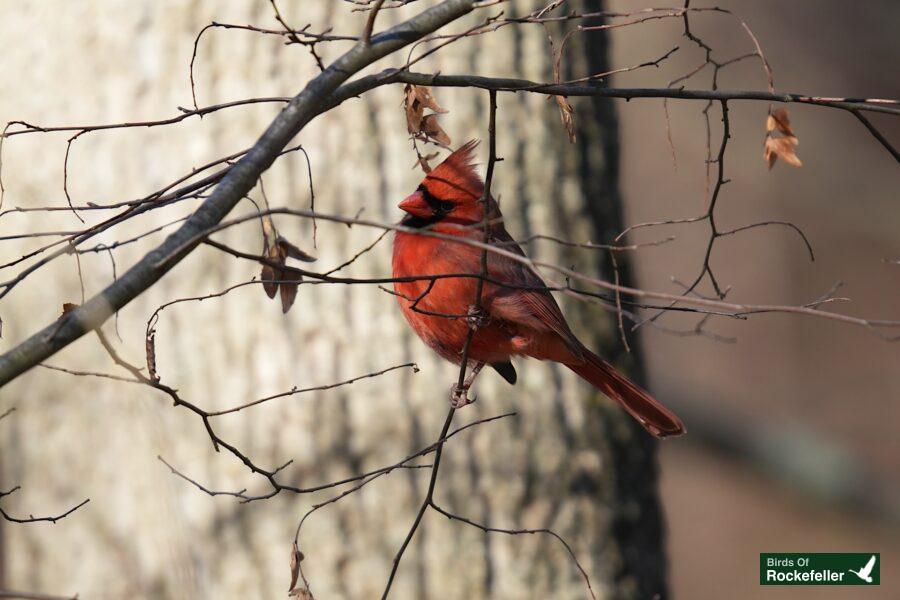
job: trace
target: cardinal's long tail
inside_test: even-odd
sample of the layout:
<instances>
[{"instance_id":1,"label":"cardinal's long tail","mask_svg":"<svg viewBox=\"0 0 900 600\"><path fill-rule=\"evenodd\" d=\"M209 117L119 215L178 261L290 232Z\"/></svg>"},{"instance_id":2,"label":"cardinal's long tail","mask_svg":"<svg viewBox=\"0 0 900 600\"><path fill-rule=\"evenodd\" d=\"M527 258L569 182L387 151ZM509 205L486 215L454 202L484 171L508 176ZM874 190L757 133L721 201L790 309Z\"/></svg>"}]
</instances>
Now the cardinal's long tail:
<instances>
[{"instance_id":1,"label":"cardinal's long tail","mask_svg":"<svg viewBox=\"0 0 900 600\"><path fill-rule=\"evenodd\" d=\"M685 429L681 419L620 373L610 364L585 349L584 353L585 359L582 363L565 365L610 398L616 401L642 425L649 433L660 438L684 433Z\"/></svg>"}]
</instances>

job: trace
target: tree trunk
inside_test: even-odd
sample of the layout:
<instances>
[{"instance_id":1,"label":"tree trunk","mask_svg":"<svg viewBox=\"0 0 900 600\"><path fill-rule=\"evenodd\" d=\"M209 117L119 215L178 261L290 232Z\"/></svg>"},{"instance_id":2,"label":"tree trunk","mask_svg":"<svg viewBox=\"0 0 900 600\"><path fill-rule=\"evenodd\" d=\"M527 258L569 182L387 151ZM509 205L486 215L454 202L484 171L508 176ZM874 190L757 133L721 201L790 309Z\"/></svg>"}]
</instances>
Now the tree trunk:
<instances>
[{"instance_id":1,"label":"tree trunk","mask_svg":"<svg viewBox=\"0 0 900 600\"><path fill-rule=\"evenodd\" d=\"M230 456L213 452L199 420L146 388L36 369L9 388L0 411L13 404L20 409L2 423L2 489L21 484L24 490L2 502L9 512L48 512L90 496L92 502L54 526L13 526L2 522L4 587L116 597L278 597L287 591L289 549L298 518L336 490L240 505L228 497L211 498L167 471L157 454L211 489L265 491L265 485ZM267 468L293 461L282 473L285 483L308 486L389 464L435 441L447 410L447 392L456 375L407 330L392 297L373 286L301 286L295 307L286 315L254 285L219 299L180 304L162 312L156 341L161 380L204 408L222 409L280 391L335 382L411 360L420 365L331 390L283 398L215 421L216 430ZM478 403L456 413L456 425L513 410L518 416L475 427L447 442L435 499L443 508L481 523L504 528L551 528L565 538L588 573L599 598L647 598L666 595L655 443L625 414L570 373L551 364L518 361L519 383L513 388L486 372L477 386ZM187 70L194 34L210 20L275 27L268 2L121 3L56 0L2 16L0 31L10 43L8 74L20 82L16 98L0 97L0 118L52 124L158 117L190 104ZM555 103L534 95L499 95L498 163L493 187L515 238L539 233L608 243L621 228L618 127L613 103L602 99L574 99L577 145L569 143ZM562 544L549 536L488 534L429 512L405 556L392 592L395 598L582 598L588 595L583 579ZM318 211L398 221L395 204L418 184L398 86L391 86L351 101L311 124L298 138L310 155ZM396 551L408 531L427 486L428 470L397 471L311 516L301 533L304 572L317 599L379 597ZM271 105L224 112L172 128L89 134L73 145L68 187L75 200L102 203L137 197L201 163L247 146L274 115ZM200 105L253 96L293 94L316 70L307 49L249 32L212 30L200 41L195 74ZM551 79L552 59L544 28L526 25L460 41L417 68ZM144 322L157 305L177 297L208 294L258 274L257 267L201 248L151 291L121 312L118 323L126 357L141 362ZM3 154L7 201L27 207L58 199L63 145L56 137L8 140ZM44 285L15 292L3 308L4 350L80 294L73 262L48 270ZM274 223L286 238L320 257L316 267L327 271L370 243L380 232L319 222L315 248L311 223L280 217ZM626 354L609 309L561 298L569 320L588 345L641 379L638 339ZM451 112L440 119L456 146L472 137L487 137L487 92L438 88L437 101ZM295 153L282 158L263 178L271 206L307 207L310 201L305 160ZM281 2L288 23L355 34L365 19L341 2ZM566 50L563 77L608 71L608 36L600 31L576 35ZM540 242L528 244L528 253L612 278L606 254ZM116 371L90 335L50 363L98 371ZM344 270L358 277L388 275L390 239ZM100 253L81 258L89 294L110 279L109 258ZM259 252L260 228L252 223L219 238L248 251ZM187 205L152 213L132 234L181 216ZM379 15L379 28L422 9L415 4ZM134 244L116 253L118 265L129 265L149 246ZM26 167L39 152L52 154L52 167L34 174ZM112 25L82 39L79 24L88 19ZM65 68L67 57L75 57L89 80ZM345 48L319 47L326 61ZM533 3L519 2L506 10L524 13ZM78 223L69 215L52 217L69 227ZM584 10L599 10L600 2L584 0Z\"/></svg>"}]
</instances>

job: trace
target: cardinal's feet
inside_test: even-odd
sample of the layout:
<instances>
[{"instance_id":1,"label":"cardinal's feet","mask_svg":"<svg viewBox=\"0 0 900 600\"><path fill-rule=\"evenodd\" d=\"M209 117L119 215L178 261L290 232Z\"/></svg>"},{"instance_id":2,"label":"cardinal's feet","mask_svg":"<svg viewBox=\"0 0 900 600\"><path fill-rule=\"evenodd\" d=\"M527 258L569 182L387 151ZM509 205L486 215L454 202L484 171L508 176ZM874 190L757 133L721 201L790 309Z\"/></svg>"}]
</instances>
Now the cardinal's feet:
<instances>
[{"instance_id":1,"label":"cardinal's feet","mask_svg":"<svg viewBox=\"0 0 900 600\"><path fill-rule=\"evenodd\" d=\"M475 329L482 328L489 324L490 318L486 311L485 311L479 306L475 305L471 305L467 312L466 321L470 328Z\"/></svg>"},{"instance_id":2,"label":"cardinal's feet","mask_svg":"<svg viewBox=\"0 0 900 600\"><path fill-rule=\"evenodd\" d=\"M480 362L475 364L470 374L465 380L461 386L455 384L451 387L449 400L452 408L457 409L461 408L476 401L474 394L470 399L468 393L478 374L485 365Z\"/></svg>"},{"instance_id":3,"label":"cardinal's feet","mask_svg":"<svg viewBox=\"0 0 900 600\"><path fill-rule=\"evenodd\" d=\"M470 398L468 394L469 389L465 385L461 387L456 384L452 384L450 391L449 402L451 407L454 409L459 409L476 401L476 397L474 395Z\"/></svg>"}]
</instances>

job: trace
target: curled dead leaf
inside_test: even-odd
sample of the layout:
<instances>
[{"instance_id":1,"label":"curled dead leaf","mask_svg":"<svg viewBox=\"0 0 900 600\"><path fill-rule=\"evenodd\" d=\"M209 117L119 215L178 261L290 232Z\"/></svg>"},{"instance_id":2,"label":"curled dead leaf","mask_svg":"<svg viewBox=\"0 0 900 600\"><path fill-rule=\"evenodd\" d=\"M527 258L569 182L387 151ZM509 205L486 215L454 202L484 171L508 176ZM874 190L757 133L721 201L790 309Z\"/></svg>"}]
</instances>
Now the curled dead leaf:
<instances>
[{"instance_id":1,"label":"curled dead leaf","mask_svg":"<svg viewBox=\"0 0 900 600\"><path fill-rule=\"evenodd\" d=\"M430 109L437 113L447 113L448 111L440 106L434 98L431 92L431 88L427 86L411 85L407 85L405 90L407 94L407 102L411 104L416 104L420 106L424 109Z\"/></svg>"},{"instance_id":2,"label":"curled dead leaf","mask_svg":"<svg viewBox=\"0 0 900 600\"><path fill-rule=\"evenodd\" d=\"M279 235L276 240L276 244L283 252L284 256L296 259L305 262L315 262L317 259L313 256L303 251L283 237Z\"/></svg>"},{"instance_id":3,"label":"curled dead leaf","mask_svg":"<svg viewBox=\"0 0 900 600\"><path fill-rule=\"evenodd\" d=\"M802 167L802 162L796 154L795 148L799 144L799 140L792 128L787 109L780 108L769 112L766 121L766 135L764 145L764 159L770 170L779 158L788 164L797 167Z\"/></svg>"},{"instance_id":4,"label":"curled dead leaf","mask_svg":"<svg viewBox=\"0 0 900 600\"><path fill-rule=\"evenodd\" d=\"M292 547L290 560L291 582L289 588L289 592L294 590L299 576L300 563L304 559L304 555L299 549L297 542L294 542Z\"/></svg>"},{"instance_id":5,"label":"curled dead leaf","mask_svg":"<svg viewBox=\"0 0 900 600\"><path fill-rule=\"evenodd\" d=\"M797 156L795 152L795 148L798 143L797 138L793 136L777 137L768 136L765 143L764 158L771 170L778 157L794 167L802 167L802 162Z\"/></svg>"},{"instance_id":6,"label":"curled dead leaf","mask_svg":"<svg viewBox=\"0 0 900 600\"><path fill-rule=\"evenodd\" d=\"M779 108L770 113L767 119L767 132L770 133L776 129L785 136L795 136L791 126L787 109L783 108Z\"/></svg>"},{"instance_id":7,"label":"curled dead leaf","mask_svg":"<svg viewBox=\"0 0 900 600\"><path fill-rule=\"evenodd\" d=\"M415 169L417 167L421 168L426 174L431 172L432 168L430 164L430 161L435 159L439 154L439 152L434 152L424 155L419 154L416 161L411 168Z\"/></svg>"},{"instance_id":8,"label":"curled dead leaf","mask_svg":"<svg viewBox=\"0 0 900 600\"><path fill-rule=\"evenodd\" d=\"M770 170L774 165L777 159L777 154L773 150L769 142L772 138L767 137L766 142L764 146L764 160L767 164Z\"/></svg>"},{"instance_id":9,"label":"curled dead leaf","mask_svg":"<svg viewBox=\"0 0 900 600\"><path fill-rule=\"evenodd\" d=\"M408 132L416 137L436 142L447 147L451 142L450 138L438 123L437 116L448 112L436 102L429 87L408 84L404 89L404 106L406 114ZM426 110L434 111L425 115Z\"/></svg>"},{"instance_id":10,"label":"curled dead leaf","mask_svg":"<svg viewBox=\"0 0 900 600\"><path fill-rule=\"evenodd\" d=\"M261 272L261 278L263 282L263 287L265 292L270 299L274 298L278 290L278 283L282 278L282 274L280 270L270 265L263 265ZM266 258L274 263L285 264L285 256L278 245L273 245L269 246L267 242L267 247L265 253Z\"/></svg>"},{"instance_id":11,"label":"curled dead leaf","mask_svg":"<svg viewBox=\"0 0 900 600\"><path fill-rule=\"evenodd\" d=\"M283 279L279 287L282 310L286 314L293 304L296 298L298 290L298 283L294 282L285 282Z\"/></svg>"},{"instance_id":12,"label":"curled dead leaf","mask_svg":"<svg viewBox=\"0 0 900 600\"><path fill-rule=\"evenodd\" d=\"M451 142L451 138L449 136L441 127L438 122L438 116L435 114L430 114L425 116L422 122L422 127L421 131L428 138L444 146L449 146Z\"/></svg>"},{"instance_id":13,"label":"curled dead leaf","mask_svg":"<svg viewBox=\"0 0 900 600\"><path fill-rule=\"evenodd\" d=\"M265 292L270 299L274 298L278 289L278 284L276 281L277 277L273 268L268 265L263 265L261 273L262 284Z\"/></svg>"},{"instance_id":14,"label":"curled dead leaf","mask_svg":"<svg viewBox=\"0 0 900 600\"><path fill-rule=\"evenodd\" d=\"M298 281L303 278L296 271L285 269L279 269L276 265L286 265L287 258L292 258L305 262L314 262L316 258L302 250L277 233L271 218L266 214L262 219L264 250L263 256L273 264L264 264L260 275L264 291L270 299L274 299L280 289L280 297L283 313L287 312L295 302L298 290Z\"/></svg>"},{"instance_id":15,"label":"curled dead leaf","mask_svg":"<svg viewBox=\"0 0 900 600\"><path fill-rule=\"evenodd\" d=\"M427 86L422 86L407 84L404 90L404 104L407 118L408 132L414 134L418 134L422 129L422 123L424 116L424 111L428 109L441 114L448 112L437 103Z\"/></svg>"},{"instance_id":16,"label":"curled dead leaf","mask_svg":"<svg viewBox=\"0 0 900 600\"><path fill-rule=\"evenodd\" d=\"M277 235L271 215L263 215L261 218L264 246L265 250L270 247L272 241L274 241Z\"/></svg>"},{"instance_id":17,"label":"curled dead leaf","mask_svg":"<svg viewBox=\"0 0 900 600\"><path fill-rule=\"evenodd\" d=\"M574 117L574 109L564 96L553 96L553 97L557 104L560 111L561 120L569 138L570 143L575 143L576 139L576 135Z\"/></svg>"}]
</instances>

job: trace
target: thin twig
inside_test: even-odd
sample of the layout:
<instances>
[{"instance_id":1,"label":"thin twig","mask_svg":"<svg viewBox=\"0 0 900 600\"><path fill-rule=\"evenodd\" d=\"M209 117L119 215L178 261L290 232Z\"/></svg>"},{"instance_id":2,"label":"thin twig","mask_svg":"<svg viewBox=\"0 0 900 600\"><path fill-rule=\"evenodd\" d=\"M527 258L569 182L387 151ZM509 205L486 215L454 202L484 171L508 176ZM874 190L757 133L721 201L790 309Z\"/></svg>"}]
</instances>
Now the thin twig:
<instances>
[{"instance_id":1,"label":"thin twig","mask_svg":"<svg viewBox=\"0 0 900 600\"><path fill-rule=\"evenodd\" d=\"M12 522L21 524L41 522L48 522L55 523L71 514L83 506L90 502L89 497L81 502L64 512L55 516L37 517L30 515L24 518L14 517L0 507L0 515L6 520ZM20 486L16 486L5 492L0 491L0 499L12 494L22 488Z\"/></svg>"}]
</instances>

